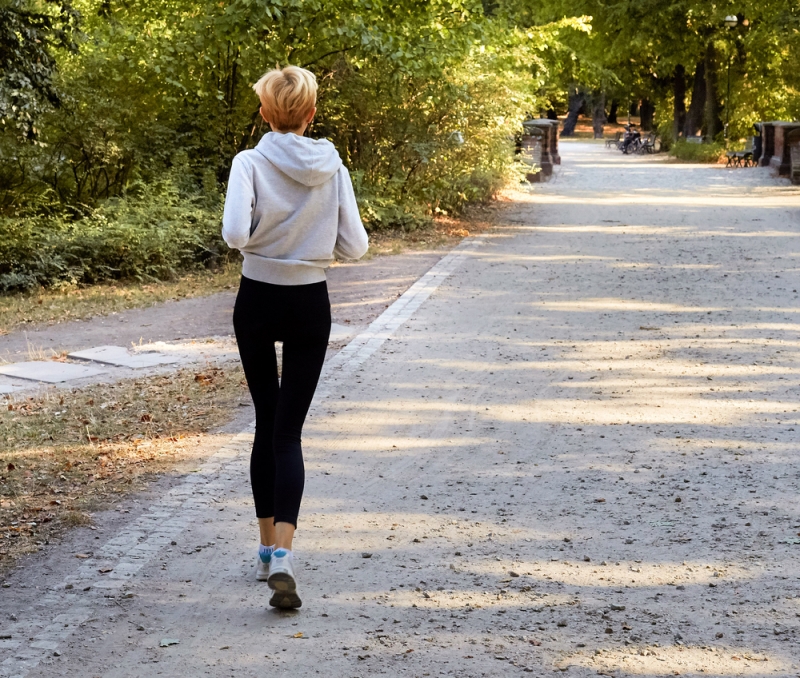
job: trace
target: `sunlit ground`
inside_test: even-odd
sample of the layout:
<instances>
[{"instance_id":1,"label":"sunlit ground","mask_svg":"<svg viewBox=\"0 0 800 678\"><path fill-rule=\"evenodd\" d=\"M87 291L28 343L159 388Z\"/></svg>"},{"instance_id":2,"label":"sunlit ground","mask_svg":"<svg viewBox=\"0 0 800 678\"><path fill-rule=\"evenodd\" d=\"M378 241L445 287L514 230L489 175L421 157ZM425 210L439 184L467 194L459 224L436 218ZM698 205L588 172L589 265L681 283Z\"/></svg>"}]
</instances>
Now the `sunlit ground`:
<instances>
[{"instance_id":1,"label":"sunlit ground","mask_svg":"<svg viewBox=\"0 0 800 678\"><path fill-rule=\"evenodd\" d=\"M595 145L569 144L562 149L563 165L554 180L514 197L501 226L355 375L327 384L330 396L313 407L305 432L306 494L296 543L305 607L294 615L266 612L264 588L253 581L251 506L244 463L233 478L240 490L214 498L214 517L194 526L148 575L148 586L126 607L154 647L172 625L186 630L177 649L139 654L165 675L262 675L266 664L279 675L385 676L549 676L555 671L570 676L800 676L800 508L798 501L800 302L800 191L761 170L727 170L626 158ZM103 676L132 676L128 656ZM119 631L114 648L137 642Z\"/></svg>"}]
</instances>

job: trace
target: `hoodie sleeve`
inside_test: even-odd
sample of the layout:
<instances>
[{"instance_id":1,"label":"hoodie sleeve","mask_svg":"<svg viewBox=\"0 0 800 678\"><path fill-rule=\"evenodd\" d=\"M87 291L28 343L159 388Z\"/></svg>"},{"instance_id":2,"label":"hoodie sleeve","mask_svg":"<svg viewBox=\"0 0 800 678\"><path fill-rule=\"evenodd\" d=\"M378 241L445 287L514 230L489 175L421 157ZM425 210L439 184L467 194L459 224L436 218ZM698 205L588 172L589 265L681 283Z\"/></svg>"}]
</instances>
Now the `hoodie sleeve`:
<instances>
[{"instance_id":1,"label":"hoodie sleeve","mask_svg":"<svg viewBox=\"0 0 800 678\"><path fill-rule=\"evenodd\" d=\"M334 254L342 258L359 259L368 251L368 236L360 217L349 173L345 167L341 166L339 170L339 206L338 231Z\"/></svg>"},{"instance_id":2,"label":"hoodie sleeve","mask_svg":"<svg viewBox=\"0 0 800 678\"><path fill-rule=\"evenodd\" d=\"M249 162L241 154L234 157L229 177L223 217L222 237L230 248L240 249L246 245L249 240L251 232L253 211L255 206L255 197L252 170Z\"/></svg>"}]
</instances>

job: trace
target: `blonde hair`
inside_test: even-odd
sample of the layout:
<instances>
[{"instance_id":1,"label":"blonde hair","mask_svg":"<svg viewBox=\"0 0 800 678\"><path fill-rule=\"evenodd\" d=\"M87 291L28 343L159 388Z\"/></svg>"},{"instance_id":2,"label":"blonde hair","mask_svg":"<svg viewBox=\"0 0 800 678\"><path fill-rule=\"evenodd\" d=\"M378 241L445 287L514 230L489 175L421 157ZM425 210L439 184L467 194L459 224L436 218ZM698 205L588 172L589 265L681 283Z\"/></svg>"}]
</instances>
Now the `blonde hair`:
<instances>
[{"instance_id":1,"label":"blonde hair","mask_svg":"<svg viewBox=\"0 0 800 678\"><path fill-rule=\"evenodd\" d=\"M287 66L282 69L274 69L263 75L253 87L259 97L264 115L274 129L285 131L298 129L303 126L316 103L317 86L316 77L310 71L294 66Z\"/></svg>"}]
</instances>

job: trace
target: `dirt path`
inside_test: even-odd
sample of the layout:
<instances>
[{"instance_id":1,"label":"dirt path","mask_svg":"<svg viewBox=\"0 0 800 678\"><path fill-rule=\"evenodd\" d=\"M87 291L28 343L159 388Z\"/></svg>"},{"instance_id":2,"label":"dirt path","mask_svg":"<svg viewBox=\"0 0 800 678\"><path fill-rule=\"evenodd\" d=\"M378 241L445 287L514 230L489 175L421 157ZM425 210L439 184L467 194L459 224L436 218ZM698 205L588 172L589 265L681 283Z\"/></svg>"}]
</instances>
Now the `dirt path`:
<instances>
[{"instance_id":1,"label":"dirt path","mask_svg":"<svg viewBox=\"0 0 800 678\"><path fill-rule=\"evenodd\" d=\"M194 340L232 335L231 319L236 292L234 290L209 296L168 302L143 309L135 309L80 321L33 326L0 337L0 360L11 362L26 360L31 353L72 351L110 344L128 346L132 344ZM418 278L444 255L444 251L421 251L373 258L367 261L336 264L327 272L334 322L358 328L365 327L384 310Z\"/></svg>"},{"instance_id":2,"label":"dirt path","mask_svg":"<svg viewBox=\"0 0 800 678\"><path fill-rule=\"evenodd\" d=\"M246 477L248 432L232 438L196 473L163 482L82 530L24 563L1 590L0 676L260 676L266 671L299 676L504 676L562 671L571 676L798 676L800 518L797 499L798 389L799 191L756 170L685 167L650 159L624 158L590 144L564 144L560 176L509 206L505 226L452 252L329 363L306 430L307 492L296 544L304 608L289 614L267 610L268 591L254 580L254 522Z\"/></svg>"}]
</instances>

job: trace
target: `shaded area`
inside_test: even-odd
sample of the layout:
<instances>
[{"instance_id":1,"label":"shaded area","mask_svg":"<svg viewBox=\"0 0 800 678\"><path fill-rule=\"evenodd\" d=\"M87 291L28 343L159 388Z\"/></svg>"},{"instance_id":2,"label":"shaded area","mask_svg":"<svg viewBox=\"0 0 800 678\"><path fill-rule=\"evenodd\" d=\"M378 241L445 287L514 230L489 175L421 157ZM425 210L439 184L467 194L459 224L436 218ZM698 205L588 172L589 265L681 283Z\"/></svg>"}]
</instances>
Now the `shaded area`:
<instances>
[{"instance_id":1,"label":"shaded area","mask_svg":"<svg viewBox=\"0 0 800 678\"><path fill-rule=\"evenodd\" d=\"M710 168L689 178L680 168L663 174L650 202L627 204L626 195L643 187L620 160L606 170L575 167L602 158L602 149L578 144L567 146L561 177L508 207L506 225L440 287L356 375L329 383L330 399L315 404L306 432L307 492L296 544L305 606L296 614L266 611L267 592L254 581L253 529L244 460L223 470L202 511L129 585L133 597L110 600L73 635L62 656L44 661L30 676L69 675L260 675L265 668L300 675L474 676L545 675L561 669L569 676L795 676L800 604L794 583L800 575L797 446L800 346L797 307L799 235L792 190L759 173L763 188L744 183L721 199L713 180L733 190L736 180ZM753 192L770 189L784 207L763 209L753 201ZM659 201L665 193L687 196L687 204ZM585 204L586 186L597 186L594 203ZM164 637L182 639L178 646L158 648ZM11 587L14 601L26 597Z\"/></svg>"}]
</instances>

